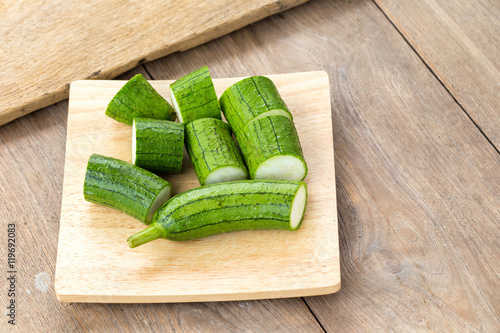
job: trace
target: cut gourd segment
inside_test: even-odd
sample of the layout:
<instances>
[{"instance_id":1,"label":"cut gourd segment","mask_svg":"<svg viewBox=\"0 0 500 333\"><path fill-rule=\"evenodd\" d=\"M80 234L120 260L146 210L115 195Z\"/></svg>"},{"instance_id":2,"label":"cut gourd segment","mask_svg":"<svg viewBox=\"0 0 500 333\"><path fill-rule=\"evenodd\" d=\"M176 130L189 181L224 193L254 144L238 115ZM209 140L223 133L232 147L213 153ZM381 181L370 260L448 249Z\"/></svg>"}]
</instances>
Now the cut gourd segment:
<instances>
[{"instance_id":1,"label":"cut gourd segment","mask_svg":"<svg viewBox=\"0 0 500 333\"><path fill-rule=\"evenodd\" d=\"M236 133L236 137L239 144L249 172L251 179L265 179L288 180L301 181L307 176L307 168L298 136L294 124L288 117L282 116L268 116L270 117L261 118L248 123L240 133Z\"/></svg>"},{"instance_id":2,"label":"cut gourd segment","mask_svg":"<svg viewBox=\"0 0 500 333\"><path fill-rule=\"evenodd\" d=\"M170 94L173 105L179 121L187 124L194 120L204 118L212 118L221 119L221 111L212 80L207 66L205 66L179 79L170 85Z\"/></svg>"},{"instance_id":3,"label":"cut gourd segment","mask_svg":"<svg viewBox=\"0 0 500 333\"><path fill-rule=\"evenodd\" d=\"M184 124L172 121L143 118L135 118L133 123L132 140L132 164L154 172L165 173L180 173L183 159L184 135Z\"/></svg>"},{"instance_id":4,"label":"cut gourd segment","mask_svg":"<svg viewBox=\"0 0 500 333\"><path fill-rule=\"evenodd\" d=\"M85 200L96 203L119 210L137 219L145 224L150 224L154 212L166 201L170 198L172 186L165 180L150 172L125 161L97 154L93 154L89 159L84 182L84 196Z\"/></svg>"},{"instance_id":5,"label":"cut gourd segment","mask_svg":"<svg viewBox=\"0 0 500 333\"><path fill-rule=\"evenodd\" d=\"M201 185L248 179L248 173L239 150L231 134L229 125L221 120L212 118L204 118L195 120L186 125L186 140L185 138L186 149L190 158L199 181Z\"/></svg>"},{"instance_id":6,"label":"cut gourd segment","mask_svg":"<svg viewBox=\"0 0 500 333\"><path fill-rule=\"evenodd\" d=\"M302 182L269 180L257 181L244 180L232 182L208 185L192 189L175 196L158 209L153 218L153 222L148 228L132 236L128 240L129 246L133 248L159 238L181 241L199 238L221 233L246 230L264 230L269 229L293 231L299 229L305 213L307 197L307 191L306 184Z\"/></svg>"},{"instance_id":7,"label":"cut gourd segment","mask_svg":"<svg viewBox=\"0 0 500 333\"><path fill-rule=\"evenodd\" d=\"M266 77L260 76L254 76L239 81L228 88L222 95L220 99L220 105L226 119L235 133L241 132L246 124L254 120L268 116L277 115L281 115L292 119L292 115L279 93L272 80Z\"/></svg>"},{"instance_id":8,"label":"cut gourd segment","mask_svg":"<svg viewBox=\"0 0 500 333\"><path fill-rule=\"evenodd\" d=\"M148 118L170 120L175 120L176 114L173 108L149 83L141 74L137 74L124 85L112 99L108 105L105 114L114 119L125 124L132 125L133 119L141 117Z\"/></svg>"}]
</instances>

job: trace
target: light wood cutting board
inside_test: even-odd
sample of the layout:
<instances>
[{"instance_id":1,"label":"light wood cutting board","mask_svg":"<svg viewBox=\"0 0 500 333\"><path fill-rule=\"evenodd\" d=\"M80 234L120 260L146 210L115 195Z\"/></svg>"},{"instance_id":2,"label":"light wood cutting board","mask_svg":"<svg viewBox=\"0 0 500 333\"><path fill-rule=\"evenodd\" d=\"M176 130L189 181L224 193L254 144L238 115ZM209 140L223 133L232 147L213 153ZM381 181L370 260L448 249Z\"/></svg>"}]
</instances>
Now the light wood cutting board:
<instances>
[{"instance_id":1,"label":"light wood cutting board","mask_svg":"<svg viewBox=\"0 0 500 333\"><path fill-rule=\"evenodd\" d=\"M83 79L103 79L112 78L146 61L152 60L177 51L185 50L223 35L268 16L305 2L308 0L112 0L107 1L91 0L82 1L72 0L2 0L0 7L0 125L38 109L66 98L70 82Z\"/></svg>"},{"instance_id":2,"label":"light wood cutting board","mask_svg":"<svg viewBox=\"0 0 500 333\"><path fill-rule=\"evenodd\" d=\"M303 223L298 231L250 231L236 232L183 242L157 240L134 249L128 248L127 237L145 228L143 224L123 213L85 201L83 197L83 185L87 161L91 154L97 153L131 161L131 127L115 121L104 115L107 104L125 81L77 81L72 84L70 94L64 179L55 284L56 294L61 301L75 302L172 302L237 300L317 295L336 292L340 287L340 274L332 127L328 75L324 72L307 72L271 76L293 114L309 171L305 181L308 187L308 200ZM189 159L185 153L182 173L165 177L173 184L175 195L199 185ZM239 78L213 79L218 96ZM160 94L169 100L169 81L150 81Z\"/></svg>"}]
</instances>

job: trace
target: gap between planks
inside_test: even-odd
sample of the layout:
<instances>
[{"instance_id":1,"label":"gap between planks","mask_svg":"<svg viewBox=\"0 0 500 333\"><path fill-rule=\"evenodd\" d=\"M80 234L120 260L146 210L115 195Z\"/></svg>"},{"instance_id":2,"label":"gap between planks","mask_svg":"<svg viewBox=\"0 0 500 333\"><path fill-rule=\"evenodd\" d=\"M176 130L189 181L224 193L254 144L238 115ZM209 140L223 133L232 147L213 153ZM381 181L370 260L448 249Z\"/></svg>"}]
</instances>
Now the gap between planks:
<instances>
[{"instance_id":1,"label":"gap between planks","mask_svg":"<svg viewBox=\"0 0 500 333\"><path fill-rule=\"evenodd\" d=\"M323 325L312 309L309 305L304 297L301 297L302 300L308 309L311 313L314 318L317 322L319 326L320 326L324 333L328 333L327 332Z\"/></svg>"},{"instance_id":2,"label":"gap between planks","mask_svg":"<svg viewBox=\"0 0 500 333\"><path fill-rule=\"evenodd\" d=\"M153 76L150 71L149 71L145 65L146 64L141 64L141 66L145 71L147 73L151 80L155 80Z\"/></svg>"},{"instance_id":3,"label":"gap between planks","mask_svg":"<svg viewBox=\"0 0 500 333\"><path fill-rule=\"evenodd\" d=\"M449 89L432 68L425 60L401 30L397 26L395 23L376 1L372 0L373 3L390 23L403 39L405 42L417 56L424 65L431 73L434 77L445 90L449 94L453 100L465 114L476 128L493 148L500 156L500 148L496 146L483 130L471 116Z\"/></svg>"}]
</instances>

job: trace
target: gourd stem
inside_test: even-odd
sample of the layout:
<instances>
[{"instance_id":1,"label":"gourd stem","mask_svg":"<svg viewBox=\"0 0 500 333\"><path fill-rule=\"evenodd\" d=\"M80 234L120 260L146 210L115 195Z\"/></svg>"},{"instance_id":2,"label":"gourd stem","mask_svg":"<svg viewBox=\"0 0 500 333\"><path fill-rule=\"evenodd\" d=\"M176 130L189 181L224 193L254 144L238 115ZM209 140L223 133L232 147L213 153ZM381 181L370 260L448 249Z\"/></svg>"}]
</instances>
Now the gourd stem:
<instances>
[{"instance_id":1,"label":"gourd stem","mask_svg":"<svg viewBox=\"0 0 500 333\"><path fill-rule=\"evenodd\" d=\"M141 245L157 239L161 237L162 233L161 232L156 226L154 223L153 225L151 225L147 228L129 237L127 241L131 249Z\"/></svg>"}]
</instances>

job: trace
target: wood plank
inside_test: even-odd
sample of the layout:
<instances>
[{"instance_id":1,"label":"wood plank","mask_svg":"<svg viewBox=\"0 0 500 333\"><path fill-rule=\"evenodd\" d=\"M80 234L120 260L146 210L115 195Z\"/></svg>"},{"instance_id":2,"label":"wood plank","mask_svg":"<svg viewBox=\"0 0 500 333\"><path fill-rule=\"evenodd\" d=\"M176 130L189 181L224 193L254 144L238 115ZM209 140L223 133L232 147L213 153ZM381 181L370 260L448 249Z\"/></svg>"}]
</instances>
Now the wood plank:
<instances>
[{"instance_id":1,"label":"wood plank","mask_svg":"<svg viewBox=\"0 0 500 333\"><path fill-rule=\"evenodd\" d=\"M464 257L459 254L472 239L479 241L498 228L500 200L500 157L423 64L373 3L360 1L314 1L305 6L267 19L261 24L241 30L185 53L173 55L144 65L154 77L160 79L178 75L181 67L195 68L202 63L215 63L233 75L242 75L321 68L329 71L332 85L332 101L343 287L336 295L305 298L326 331L498 331L500 324L500 305L497 297L500 273L496 264L482 269L479 264L495 260L498 251L493 242L484 242L481 252L470 251Z\"/></svg>"},{"instance_id":2,"label":"wood plank","mask_svg":"<svg viewBox=\"0 0 500 333\"><path fill-rule=\"evenodd\" d=\"M495 146L500 151L500 96L500 2L485 0L471 1L465 0L445 1L429 0L421 1L403 0L374 0L387 16L461 105L467 113L482 130Z\"/></svg>"},{"instance_id":3,"label":"wood plank","mask_svg":"<svg viewBox=\"0 0 500 333\"><path fill-rule=\"evenodd\" d=\"M84 2L73 0L31 0L25 1L7 0L0 3L0 35L2 39L2 51L0 55L0 89L2 93L0 97L0 125L33 111L66 98L70 82L80 79L98 79L112 78L143 62L158 58L176 51L185 50L218 37L273 14L302 3L308 0L262 0L249 2L244 0L166 1L155 0L143 1L88 1Z\"/></svg>"},{"instance_id":4,"label":"wood plank","mask_svg":"<svg viewBox=\"0 0 500 333\"><path fill-rule=\"evenodd\" d=\"M279 299L269 300L206 303L122 304L69 303L68 307L72 309L72 319L78 318L82 331L97 332L102 330L103 326L107 331L115 332L224 332L323 332L321 328L303 302L296 299Z\"/></svg>"},{"instance_id":5,"label":"wood plank","mask_svg":"<svg viewBox=\"0 0 500 333\"><path fill-rule=\"evenodd\" d=\"M16 326L20 332L23 327L34 329L45 326L41 323L51 322L55 325L67 325L65 309L56 299L53 287L61 200L60 195L64 162L64 139L66 135L67 102L64 101L0 128L0 220L2 239L7 245L7 224L15 224L16 234L15 263L16 279ZM7 279L9 267L6 265L8 249L6 245L0 247L0 257L5 259L5 264L0 266L1 288L7 292ZM11 331L13 327L7 323L7 317L3 316L0 322L0 331L4 332ZM4 291L0 296L0 304L6 307L11 298Z\"/></svg>"},{"instance_id":6,"label":"wood plank","mask_svg":"<svg viewBox=\"0 0 500 333\"><path fill-rule=\"evenodd\" d=\"M319 62L331 72L334 131L343 282L343 288L339 294L306 299L326 331L409 331L420 330L443 331L497 331L500 327L500 302L494 296L500 282L498 266L492 266L487 277L473 262L472 251L466 259L460 257L455 249L475 237L484 237L498 227L500 212L500 157L402 39L371 2L353 1L315 1L300 11L291 11L266 21L270 24L245 29L245 48L256 48L262 64L280 63L279 70L293 69L295 63L286 57L280 61L273 58L299 48L307 54L302 62ZM475 253L483 262L488 260L485 254L498 252L492 245L485 242L483 252ZM264 30L269 31L265 38L274 42L266 44L260 37ZM243 38L243 33L222 38ZM249 59L244 50L239 58ZM335 37L327 37L335 30ZM268 50L259 54L259 48Z\"/></svg>"},{"instance_id":7,"label":"wood plank","mask_svg":"<svg viewBox=\"0 0 500 333\"><path fill-rule=\"evenodd\" d=\"M292 113L309 171L305 180L308 190L307 209L300 229L295 232L277 231L258 231L230 233L187 242L157 241L131 251L126 241L128 237L144 229L144 225L131 217L112 209L84 201L82 191L88 157L95 153L131 161L131 127L107 117L104 113L109 102L126 81L85 80L72 83L70 92L65 169L55 287L59 300L69 302L145 303L154 302L177 302L237 300L318 295L336 292L340 287L340 282L334 164L328 77L325 72L316 71L268 76L273 80ZM173 193L177 194L200 186L188 157L184 156L183 171L178 175L169 175L165 178L173 184ZM213 79L218 97L232 84L241 78ZM156 80L150 82L159 93L169 100L169 85L172 81ZM99 246L90 246L89 242Z\"/></svg>"},{"instance_id":8,"label":"wood plank","mask_svg":"<svg viewBox=\"0 0 500 333\"><path fill-rule=\"evenodd\" d=\"M197 330L223 332L250 331L254 329L271 332L322 332L321 328L303 301L299 298L253 301L186 304L107 304L63 303L58 301L54 289L54 279L64 163L67 113L67 101L63 101L0 127L0 222L4 231L8 223L16 223L18 263L18 292L16 298L18 306L16 329L23 332L38 332L42 326L45 331L62 332L91 332L105 330L112 332L144 332L193 331ZM127 79L139 72L148 77L147 72L140 66L129 73L122 75L117 79ZM0 331L9 331L12 327L4 319L0 323ZM0 293L0 304L7 304L7 293ZM7 277L6 265L0 265L0 276ZM6 247L0 247L0 257L6 258ZM7 285L2 281L1 286L5 290Z\"/></svg>"}]
</instances>

